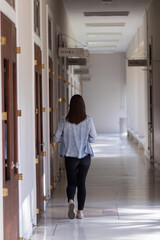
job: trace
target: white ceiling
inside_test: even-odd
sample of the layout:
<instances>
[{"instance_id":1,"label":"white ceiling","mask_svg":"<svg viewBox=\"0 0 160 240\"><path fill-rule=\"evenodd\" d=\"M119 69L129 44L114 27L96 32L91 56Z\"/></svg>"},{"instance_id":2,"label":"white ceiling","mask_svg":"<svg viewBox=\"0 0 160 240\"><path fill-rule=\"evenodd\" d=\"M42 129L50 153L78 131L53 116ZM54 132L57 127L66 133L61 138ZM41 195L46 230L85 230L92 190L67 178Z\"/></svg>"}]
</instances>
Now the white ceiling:
<instances>
[{"instance_id":1,"label":"white ceiling","mask_svg":"<svg viewBox=\"0 0 160 240\"><path fill-rule=\"evenodd\" d=\"M82 45L87 46L86 48L91 52L125 52L129 43L136 32L142 21L145 12L145 8L149 5L150 0L112 0L112 3L105 3L101 0L63 0L64 2L67 13L70 19L74 34L74 39L78 42L73 42L73 47L75 46L82 47ZM86 12L105 12L108 11L129 11L129 16L97 17L85 17L83 13ZM112 23L124 23L126 26L114 26L88 27L85 25L90 23L101 23L105 24ZM98 33L101 35L96 35L91 34L91 33ZM90 33L91 35L90 38L86 33Z\"/></svg>"}]
</instances>

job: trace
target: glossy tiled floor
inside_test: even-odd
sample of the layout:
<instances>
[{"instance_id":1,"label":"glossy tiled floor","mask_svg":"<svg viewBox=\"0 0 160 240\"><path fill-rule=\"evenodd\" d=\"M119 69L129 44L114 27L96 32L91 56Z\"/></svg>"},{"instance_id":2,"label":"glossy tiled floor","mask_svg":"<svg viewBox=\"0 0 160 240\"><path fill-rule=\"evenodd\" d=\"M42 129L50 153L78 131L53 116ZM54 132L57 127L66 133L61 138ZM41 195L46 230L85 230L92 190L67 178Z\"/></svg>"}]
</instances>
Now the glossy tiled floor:
<instances>
[{"instance_id":1,"label":"glossy tiled floor","mask_svg":"<svg viewBox=\"0 0 160 240\"><path fill-rule=\"evenodd\" d=\"M138 150L137 146L123 138L115 135L102 136L98 137L97 143L93 145L96 157L92 159L92 163L87 180L87 196L85 212L85 218L82 220L75 219L70 221L67 217L67 200L65 194L66 181L64 177L56 188L53 199L49 202L47 210L41 220L40 224L36 229L31 239L38 240L160 240L160 172L150 166L149 162L144 158L142 150Z\"/></svg>"}]
</instances>

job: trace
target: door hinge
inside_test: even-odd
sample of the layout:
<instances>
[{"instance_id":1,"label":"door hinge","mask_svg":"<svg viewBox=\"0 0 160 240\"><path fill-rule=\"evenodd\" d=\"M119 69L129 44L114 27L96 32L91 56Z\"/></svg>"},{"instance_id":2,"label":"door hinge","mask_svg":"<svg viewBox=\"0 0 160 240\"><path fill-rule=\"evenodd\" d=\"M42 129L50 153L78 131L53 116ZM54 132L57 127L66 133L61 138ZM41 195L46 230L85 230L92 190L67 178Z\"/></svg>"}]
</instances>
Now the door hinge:
<instances>
[{"instance_id":1,"label":"door hinge","mask_svg":"<svg viewBox=\"0 0 160 240\"><path fill-rule=\"evenodd\" d=\"M2 36L0 39L1 45L2 46L6 45L6 37Z\"/></svg>"},{"instance_id":2,"label":"door hinge","mask_svg":"<svg viewBox=\"0 0 160 240\"><path fill-rule=\"evenodd\" d=\"M18 180L23 180L23 174L21 173L19 174L18 175Z\"/></svg>"},{"instance_id":3,"label":"door hinge","mask_svg":"<svg viewBox=\"0 0 160 240\"><path fill-rule=\"evenodd\" d=\"M45 195L43 198L44 201L47 201L47 197Z\"/></svg>"},{"instance_id":4,"label":"door hinge","mask_svg":"<svg viewBox=\"0 0 160 240\"><path fill-rule=\"evenodd\" d=\"M49 73L51 73L51 68L49 68Z\"/></svg>"},{"instance_id":5,"label":"door hinge","mask_svg":"<svg viewBox=\"0 0 160 240\"><path fill-rule=\"evenodd\" d=\"M17 47L16 50L17 54L20 54L21 52L21 47Z\"/></svg>"},{"instance_id":6,"label":"door hinge","mask_svg":"<svg viewBox=\"0 0 160 240\"><path fill-rule=\"evenodd\" d=\"M37 207L36 212L37 215L38 213L39 215L40 211Z\"/></svg>"},{"instance_id":7,"label":"door hinge","mask_svg":"<svg viewBox=\"0 0 160 240\"><path fill-rule=\"evenodd\" d=\"M39 164L39 159L37 157L35 160L36 164Z\"/></svg>"},{"instance_id":8,"label":"door hinge","mask_svg":"<svg viewBox=\"0 0 160 240\"><path fill-rule=\"evenodd\" d=\"M7 112L2 112L2 119L3 121L7 120Z\"/></svg>"},{"instance_id":9,"label":"door hinge","mask_svg":"<svg viewBox=\"0 0 160 240\"><path fill-rule=\"evenodd\" d=\"M53 188L52 184L50 187L50 190L54 189Z\"/></svg>"},{"instance_id":10,"label":"door hinge","mask_svg":"<svg viewBox=\"0 0 160 240\"><path fill-rule=\"evenodd\" d=\"M22 116L22 111L21 110L17 110L17 116L20 117Z\"/></svg>"},{"instance_id":11,"label":"door hinge","mask_svg":"<svg viewBox=\"0 0 160 240\"><path fill-rule=\"evenodd\" d=\"M45 108L43 106L42 111L43 112L45 112Z\"/></svg>"},{"instance_id":12,"label":"door hinge","mask_svg":"<svg viewBox=\"0 0 160 240\"><path fill-rule=\"evenodd\" d=\"M42 69L46 68L45 67L45 64L42 64Z\"/></svg>"},{"instance_id":13,"label":"door hinge","mask_svg":"<svg viewBox=\"0 0 160 240\"><path fill-rule=\"evenodd\" d=\"M35 111L36 115L38 115L38 109L37 107Z\"/></svg>"},{"instance_id":14,"label":"door hinge","mask_svg":"<svg viewBox=\"0 0 160 240\"><path fill-rule=\"evenodd\" d=\"M52 112L52 108L50 106L49 111L50 112Z\"/></svg>"},{"instance_id":15,"label":"door hinge","mask_svg":"<svg viewBox=\"0 0 160 240\"><path fill-rule=\"evenodd\" d=\"M61 164L59 169L62 170L63 168L63 164Z\"/></svg>"},{"instance_id":16,"label":"door hinge","mask_svg":"<svg viewBox=\"0 0 160 240\"><path fill-rule=\"evenodd\" d=\"M43 156L46 156L46 152L43 152Z\"/></svg>"},{"instance_id":17,"label":"door hinge","mask_svg":"<svg viewBox=\"0 0 160 240\"><path fill-rule=\"evenodd\" d=\"M19 240L25 240L21 237L19 237Z\"/></svg>"},{"instance_id":18,"label":"door hinge","mask_svg":"<svg viewBox=\"0 0 160 240\"><path fill-rule=\"evenodd\" d=\"M54 141L53 146L54 147L56 147L56 143Z\"/></svg>"},{"instance_id":19,"label":"door hinge","mask_svg":"<svg viewBox=\"0 0 160 240\"><path fill-rule=\"evenodd\" d=\"M8 189L7 188L3 188L3 197L8 197Z\"/></svg>"},{"instance_id":20,"label":"door hinge","mask_svg":"<svg viewBox=\"0 0 160 240\"><path fill-rule=\"evenodd\" d=\"M55 72L52 72L52 75L55 76Z\"/></svg>"},{"instance_id":21,"label":"door hinge","mask_svg":"<svg viewBox=\"0 0 160 240\"><path fill-rule=\"evenodd\" d=\"M34 60L34 65L37 66L37 60Z\"/></svg>"},{"instance_id":22,"label":"door hinge","mask_svg":"<svg viewBox=\"0 0 160 240\"><path fill-rule=\"evenodd\" d=\"M53 108L52 111L55 112L55 108Z\"/></svg>"}]
</instances>

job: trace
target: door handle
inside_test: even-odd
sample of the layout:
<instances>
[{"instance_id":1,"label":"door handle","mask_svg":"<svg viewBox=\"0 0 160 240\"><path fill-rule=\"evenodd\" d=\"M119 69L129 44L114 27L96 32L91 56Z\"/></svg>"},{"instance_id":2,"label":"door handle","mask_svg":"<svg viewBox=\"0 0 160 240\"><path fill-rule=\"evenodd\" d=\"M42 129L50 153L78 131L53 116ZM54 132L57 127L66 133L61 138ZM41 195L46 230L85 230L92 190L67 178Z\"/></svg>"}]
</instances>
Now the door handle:
<instances>
[{"instance_id":1,"label":"door handle","mask_svg":"<svg viewBox=\"0 0 160 240\"><path fill-rule=\"evenodd\" d=\"M13 170L15 166L14 162L12 160L11 165L11 169Z\"/></svg>"},{"instance_id":2,"label":"door handle","mask_svg":"<svg viewBox=\"0 0 160 240\"><path fill-rule=\"evenodd\" d=\"M16 162L15 167L16 168L18 169L19 167L19 162Z\"/></svg>"}]
</instances>

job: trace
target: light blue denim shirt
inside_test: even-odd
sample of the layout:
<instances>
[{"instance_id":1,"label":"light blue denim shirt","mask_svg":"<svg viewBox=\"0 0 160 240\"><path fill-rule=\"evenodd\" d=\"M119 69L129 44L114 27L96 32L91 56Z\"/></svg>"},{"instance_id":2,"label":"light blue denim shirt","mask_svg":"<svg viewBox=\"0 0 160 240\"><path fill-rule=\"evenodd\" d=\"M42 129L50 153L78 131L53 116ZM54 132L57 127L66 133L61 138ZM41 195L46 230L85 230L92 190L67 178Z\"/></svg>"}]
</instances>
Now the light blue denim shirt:
<instances>
[{"instance_id":1,"label":"light blue denim shirt","mask_svg":"<svg viewBox=\"0 0 160 240\"><path fill-rule=\"evenodd\" d=\"M96 131L93 121L91 117L87 116L87 118L83 121L78 124L73 124L66 121L65 117L62 118L59 123L58 128L55 134L54 139L55 142L59 142L61 143L60 152L60 156L63 157L67 156L70 157L75 157L80 159L83 158L89 154L90 154L92 158L94 156L92 148L90 144L96 141L97 134Z\"/></svg>"}]
</instances>

